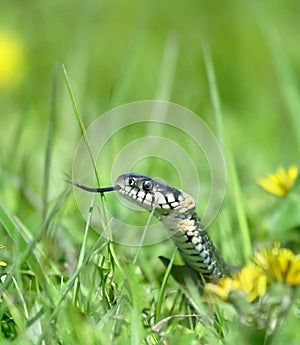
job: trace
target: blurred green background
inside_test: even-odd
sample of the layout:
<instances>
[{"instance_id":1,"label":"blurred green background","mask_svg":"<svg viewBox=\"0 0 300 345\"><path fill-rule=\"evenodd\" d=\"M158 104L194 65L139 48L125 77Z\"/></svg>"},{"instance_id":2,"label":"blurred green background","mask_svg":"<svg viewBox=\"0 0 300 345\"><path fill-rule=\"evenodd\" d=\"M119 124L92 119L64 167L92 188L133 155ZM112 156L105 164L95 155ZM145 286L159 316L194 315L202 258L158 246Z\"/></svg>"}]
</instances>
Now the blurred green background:
<instances>
[{"instance_id":1,"label":"blurred green background","mask_svg":"<svg viewBox=\"0 0 300 345\"><path fill-rule=\"evenodd\" d=\"M230 139L246 201L250 209L259 205L260 195L255 184L256 177L274 170L276 166L296 163L299 156L299 116L300 104L298 94L300 59L298 44L299 17L300 5L298 1L252 1L229 1L221 4L216 1L187 1L183 3L135 1L88 1L17 2L2 1L0 33L1 47L0 92L1 114L0 141L1 183L1 201L11 212L31 219L42 206L45 153L50 114L55 112L54 128L51 137L52 158L49 179L49 200L53 199L65 186L61 172L71 172L73 156L80 138L80 133L60 65L65 64L77 101L82 119L86 127L100 115L116 106L133 101L148 99L161 99L168 100L188 108L203 118L216 133L216 128L203 54L203 46L207 47L211 52L223 109L226 134ZM55 77L59 81L53 92Z\"/></svg>"},{"instance_id":2,"label":"blurred green background","mask_svg":"<svg viewBox=\"0 0 300 345\"><path fill-rule=\"evenodd\" d=\"M263 240L268 234L267 215L262 213L274 204L274 198L263 193L256 184L257 177L267 174L282 165L298 164L300 145L300 101L299 92L300 58L299 42L300 22L300 2L293 0L242 1L234 0L223 2L218 1L188 0L183 2L165 1L90 1L11 1L1 0L0 9L0 203L10 215L15 215L32 233L39 226L44 215L43 195L51 203L65 187L63 172L71 173L73 157L81 135L61 68L65 65L78 105L80 114L86 127L105 112L119 105L138 100L158 99L167 100L185 107L199 115L217 134L217 129L203 52L204 46L210 52L214 66L224 117L225 134L230 140L239 178L253 242ZM73 200L70 196L72 204L61 212L59 220L47 230L45 250L59 268L66 262L74 267L80 249L85 224ZM235 216L226 218L226 213L220 221L224 227L220 240L225 258L241 263L241 248L238 235L233 244L226 240L226 229L233 229L230 234L240 231ZM157 279L155 268L162 247L156 246L141 253L141 262L150 263L142 268ZM8 245L5 260L11 264L19 254L15 235L7 236L5 228L0 244ZM235 207L227 200L224 209L229 205L230 215L235 214ZM104 163L100 176L111 173ZM97 234L89 233L90 245L97 238ZM173 249L167 244L164 248L169 256ZM51 161L46 156L47 144L51 151ZM49 194L45 192L45 186L49 186Z\"/></svg>"},{"instance_id":3,"label":"blurred green background","mask_svg":"<svg viewBox=\"0 0 300 345\"><path fill-rule=\"evenodd\" d=\"M161 99L168 100L188 108L205 120L216 134L216 126L203 54L204 45L211 51L223 110L226 134L230 139L248 210L260 210L261 192L255 184L256 178L273 170L280 165L288 166L299 159L299 119L300 104L298 94L300 52L298 48L298 37L300 4L296 1L252 1L229 1L221 4L216 1L159 2L135 1L88 1L18 2L2 1L0 33L1 46L0 93L1 112L0 143L1 181L1 201L7 209L28 221L36 222L36 212L42 210L42 200L46 143L50 114L54 112L55 116L51 137L52 158L49 179L49 200L53 199L65 186L62 172L71 172L74 153L81 137L63 75L61 65L66 67L85 127L89 125L100 115L116 106L129 102L147 99ZM106 167L104 162L101 174L110 176L111 163ZM54 90L55 77L58 81Z\"/></svg>"},{"instance_id":4,"label":"blurred green background","mask_svg":"<svg viewBox=\"0 0 300 345\"><path fill-rule=\"evenodd\" d=\"M51 93L55 64L59 66L59 84L57 100L57 117L55 129L53 172L69 171L73 153L78 141L79 133L63 80L59 64L65 64L71 80L83 119L87 125L104 112L115 106L132 101L159 98L166 99L189 108L213 126L212 110L203 58L202 44L207 44L210 48L216 72L227 128L231 135L237 161L241 168L241 177L252 178L279 164L288 164L297 160L299 153L292 118L298 114L289 115L291 110L285 96L285 80L281 80L281 70L288 68L298 84L300 53L298 46L299 17L300 5L298 1L227 1L223 3L216 1L188 1L175 3L168 1L70 1L46 1L2 1L0 30L13 36L19 43L22 62L16 66L15 74L23 74L19 78L12 73L11 78L1 84L1 160L13 162L13 170L9 174L23 172L36 192L40 187L45 141L46 126L51 109ZM164 92L165 83L162 62L167 49L172 49L174 69L169 92ZM274 50L279 50L285 59L278 62ZM20 142L17 152L11 152L16 140ZM22 129L20 137L16 138L20 125ZM57 188L56 180L51 188Z\"/></svg>"}]
</instances>

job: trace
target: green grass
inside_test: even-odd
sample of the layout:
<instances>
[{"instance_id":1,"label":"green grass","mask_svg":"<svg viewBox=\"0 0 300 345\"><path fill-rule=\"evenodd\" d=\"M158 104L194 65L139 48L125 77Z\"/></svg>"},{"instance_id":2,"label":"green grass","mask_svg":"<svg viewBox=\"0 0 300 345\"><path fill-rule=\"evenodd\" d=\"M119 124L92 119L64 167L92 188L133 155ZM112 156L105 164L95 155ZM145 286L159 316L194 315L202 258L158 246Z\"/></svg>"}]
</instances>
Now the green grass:
<instances>
[{"instance_id":1,"label":"green grass","mask_svg":"<svg viewBox=\"0 0 300 345\"><path fill-rule=\"evenodd\" d=\"M102 114L116 106L138 100L159 99L171 101L194 111L210 126L222 146L227 166L227 189L222 207L215 221L210 225L209 232L225 259L235 265L245 264L258 244L269 246L277 239L297 254L299 250L299 187L294 188L286 199L277 199L261 190L256 183L256 178L274 171L280 165L299 164L300 108L297 74L300 59L297 38L299 5L292 1L283 3L268 1L251 3L229 0L225 7L216 2L190 1L175 7L172 2L99 2L92 0L76 4L68 0L27 6L3 4L1 28L12 32L21 40L24 56L22 78L15 84L0 84L1 119L0 134L0 243L6 246L0 252L0 261L8 262L6 267L1 267L0 302L0 344L170 344L299 344L299 289L294 291L291 307L284 311L282 321L272 334L247 323L233 306L222 302L208 304L190 278L184 289L173 279L171 266L182 263L171 240L145 246L132 247L112 242L95 230L99 207L104 216L97 222L108 234L112 229L110 212L129 224L147 226L155 222L148 216L127 208L112 193L104 197L81 194L86 220L82 216L76 202L78 196L64 180L64 173L71 174L73 160L78 143L86 128ZM96 184L103 186L113 183L111 173L117 154L131 142L147 135L163 136L177 143L189 154L201 179L201 193L197 210L202 214L209 196L210 174L205 158L193 141L175 128L137 124L109 140L105 149L93 164ZM154 176L162 176L170 185L181 186L180 175L164 158L149 157L143 161L135 161L132 169ZM160 260L159 255L172 259L166 268Z\"/></svg>"}]
</instances>

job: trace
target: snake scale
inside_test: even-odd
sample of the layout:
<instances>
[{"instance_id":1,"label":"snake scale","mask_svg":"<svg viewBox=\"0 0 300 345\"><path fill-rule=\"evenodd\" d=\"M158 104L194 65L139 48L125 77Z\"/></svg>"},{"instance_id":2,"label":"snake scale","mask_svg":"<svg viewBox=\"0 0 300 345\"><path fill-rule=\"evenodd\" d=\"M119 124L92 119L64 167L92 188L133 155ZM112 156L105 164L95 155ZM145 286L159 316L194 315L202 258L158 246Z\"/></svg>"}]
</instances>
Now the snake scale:
<instances>
[{"instance_id":1,"label":"snake scale","mask_svg":"<svg viewBox=\"0 0 300 345\"><path fill-rule=\"evenodd\" d=\"M93 188L87 187L76 182L71 182L76 186L86 191L99 193L111 191L118 191L121 195L135 204L149 211L154 211L154 215L162 222L164 226L168 231L176 245L184 262L195 271L199 273L204 282L213 282L221 278L230 274L230 270L212 241L195 210L196 206L194 199L186 193L155 179L136 173L127 173L119 176L116 181L115 186L102 188Z\"/></svg>"}]
</instances>

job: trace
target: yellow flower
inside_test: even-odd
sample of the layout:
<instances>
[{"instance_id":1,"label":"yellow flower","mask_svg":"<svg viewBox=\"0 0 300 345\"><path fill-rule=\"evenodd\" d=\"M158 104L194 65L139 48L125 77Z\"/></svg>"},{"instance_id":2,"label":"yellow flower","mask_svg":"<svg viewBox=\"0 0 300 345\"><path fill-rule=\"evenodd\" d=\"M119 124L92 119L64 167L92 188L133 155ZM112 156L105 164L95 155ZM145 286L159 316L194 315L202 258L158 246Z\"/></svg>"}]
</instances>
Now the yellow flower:
<instances>
[{"instance_id":1,"label":"yellow flower","mask_svg":"<svg viewBox=\"0 0 300 345\"><path fill-rule=\"evenodd\" d=\"M252 262L246 265L238 272L234 272L231 277L222 278L215 284L210 283L205 285L205 291L218 297L225 301L229 301L231 299L230 294L233 292L238 292L243 295L244 295L248 302L254 302L257 298L265 295L268 287L274 283L280 283L292 286L300 284L300 258L296 257L289 249L281 248L278 242L270 249L260 248L255 254Z\"/></svg>"},{"instance_id":2,"label":"yellow flower","mask_svg":"<svg viewBox=\"0 0 300 345\"><path fill-rule=\"evenodd\" d=\"M267 286L267 278L261 269L252 263L247 264L249 265L244 266L240 272L238 277L240 284L240 288L243 293L246 297L249 302L254 301L257 297L262 296L265 294Z\"/></svg>"},{"instance_id":3,"label":"yellow flower","mask_svg":"<svg viewBox=\"0 0 300 345\"><path fill-rule=\"evenodd\" d=\"M219 280L217 284L209 283L208 282L205 286L205 291L218 297L225 301L229 299L229 295L232 291L236 291L240 288L240 284L238 280L228 277L224 277Z\"/></svg>"},{"instance_id":4,"label":"yellow flower","mask_svg":"<svg viewBox=\"0 0 300 345\"><path fill-rule=\"evenodd\" d=\"M290 285L296 285L300 284L300 259L295 256L291 250L285 248L281 248L279 243L277 242L272 249L266 249L262 248L255 254L254 261L256 265L260 267L264 271L268 278L270 282L274 281L285 284Z\"/></svg>"},{"instance_id":5,"label":"yellow flower","mask_svg":"<svg viewBox=\"0 0 300 345\"><path fill-rule=\"evenodd\" d=\"M3 267L7 266L7 263L3 261L0 261L0 266L4 266ZM0 250L6 247L4 247L4 246L0 244Z\"/></svg>"},{"instance_id":6,"label":"yellow flower","mask_svg":"<svg viewBox=\"0 0 300 345\"><path fill-rule=\"evenodd\" d=\"M226 301L230 300L230 293L237 291L244 295L249 302L254 301L257 297L265 295L267 284L267 280L266 276L261 269L254 264L250 263L243 267L240 272L233 273L232 277L228 277L222 278L215 284L210 283L205 285L205 289L207 293L213 294L222 299Z\"/></svg>"},{"instance_id":7,"label":"yellow flower","mask_svg":"<svg viewBox=\"0 0 300 345\"><path fill-rule=\"evenodd\" d=\"M24 60L24 54L22 46L20 40L14 34L4 31L0 31L0 87L13 85L19 82L23 74Z\"/></svg>"},{"instance_id":8,"label":"yellow flower","mask_svg":"<svg viewBox=\"0 0 300 345\"><path fill-rule=\"evenodd\" d=\"M257 182L263 189L272 194L279 197L285 197L288 193L292 187L296 179L298 174L298 169L296 165L291 165L287 170L280 166L274 174L270 174L266 177L257 178Z\"/></svg>"}]
</instances>

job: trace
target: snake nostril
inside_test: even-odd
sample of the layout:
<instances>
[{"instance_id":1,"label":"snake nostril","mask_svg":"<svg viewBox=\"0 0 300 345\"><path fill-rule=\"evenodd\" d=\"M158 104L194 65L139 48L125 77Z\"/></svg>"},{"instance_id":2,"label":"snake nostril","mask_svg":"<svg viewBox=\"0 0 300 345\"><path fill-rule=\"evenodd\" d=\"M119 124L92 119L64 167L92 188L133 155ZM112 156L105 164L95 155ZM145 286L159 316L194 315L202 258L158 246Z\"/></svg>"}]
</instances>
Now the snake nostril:
<instances>
[{"instance_id":1,"label":"snake nostril","mask_svg":"<svg viewBox=\"0 0 300 345\"><path fill-rule=\"evenodd\" d=\"M130 186L134 186L135 185L135 181L134 178L129 178L128 181L128 185Z\"/></svg>"}]
</instances>

